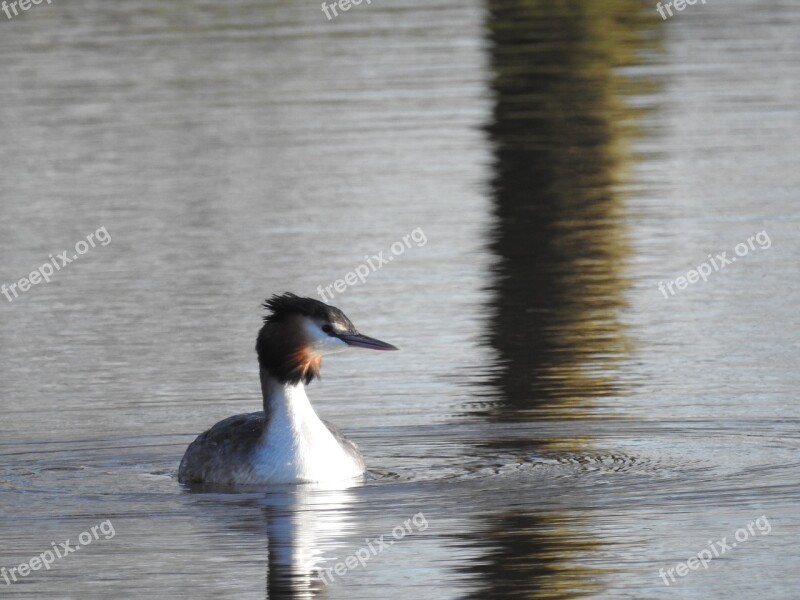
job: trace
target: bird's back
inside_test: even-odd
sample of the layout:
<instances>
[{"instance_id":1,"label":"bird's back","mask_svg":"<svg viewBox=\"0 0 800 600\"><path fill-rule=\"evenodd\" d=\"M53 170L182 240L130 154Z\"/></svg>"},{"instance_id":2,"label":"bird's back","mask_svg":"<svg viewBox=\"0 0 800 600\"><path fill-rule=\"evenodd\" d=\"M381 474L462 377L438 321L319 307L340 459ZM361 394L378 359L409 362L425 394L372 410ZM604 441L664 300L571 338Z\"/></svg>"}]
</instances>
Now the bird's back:
<instances>
[{"instance_id":1,"label":"bird's back","mask_svg":"<svg viewBox=\"0 0 800 600\"><path fill-rule=\"evenodd\" d=\"M181 462L178 473L179 481L186 483L234 484L248 478L250 467L250 458L255 452L265 427L265 418L264 411L252 413L236 415L220 421L211 428L198 436L187 449Z\"/></svg>"}]
</instances>

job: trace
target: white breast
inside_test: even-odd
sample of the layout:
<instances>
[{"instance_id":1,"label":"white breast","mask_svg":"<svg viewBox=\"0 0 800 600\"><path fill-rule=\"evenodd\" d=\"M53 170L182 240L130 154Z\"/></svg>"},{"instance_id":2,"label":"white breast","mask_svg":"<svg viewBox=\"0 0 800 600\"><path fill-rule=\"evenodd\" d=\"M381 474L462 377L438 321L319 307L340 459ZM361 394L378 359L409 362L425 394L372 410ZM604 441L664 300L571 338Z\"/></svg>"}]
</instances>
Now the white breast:
<instances>
[{"instance_id":1,"label":"white breast","mask_svg":"<svg viewBox=\"0 0 800 600\"><path fill-rule=\"evenodd\" d=\"M270 400L270 420L253 460L253 466L259 477L270 483L324 482L351 479L362 474L363 470L346 452L313 410L302 384L282 387Z\"/></svg>"}]
</instances>

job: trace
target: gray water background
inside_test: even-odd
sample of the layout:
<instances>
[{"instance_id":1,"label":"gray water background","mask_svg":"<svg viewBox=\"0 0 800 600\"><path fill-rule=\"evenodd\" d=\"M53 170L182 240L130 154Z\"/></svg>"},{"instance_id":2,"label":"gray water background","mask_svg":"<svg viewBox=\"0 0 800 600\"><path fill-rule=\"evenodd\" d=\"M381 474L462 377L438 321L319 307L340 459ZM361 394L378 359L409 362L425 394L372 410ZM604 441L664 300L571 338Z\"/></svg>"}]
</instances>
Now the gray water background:
<instances>
[{"instance_id":1,"label":"gray water background","mask_svg":"<svg viewBox=\"0 0 800 600\"><path fill-rule=\"evenodd\" d=\"M8 19L0 12L0 258L0 283L11 284L103 226L111 238L12 301L0 295L0 566L13 567L109 519L115 532L8 586L0 578L0 595L15 598L566 598L797 598L800 563L799 369L798 102L800 95L800 11L794 2L707 2L662 21L649 2L372 1L328 21L316 2L54 1ZM360 444L371 470L367 483L347 489L290 488L243 494L190 493L174 479L180 456L196 434L226 416L260 408L254 345L263 297L287 290L311 296L419 227L426 238L333 300L364 332L402 347L398 354L354 352L325 360L322 379L307 391L318 410ZM771 242L667 299L657 287L763 231ZM771 526L667 587L658 574L764 516ZM317 576L420 512L426 524L326 586Z\"/></svg>"}]
</instances>

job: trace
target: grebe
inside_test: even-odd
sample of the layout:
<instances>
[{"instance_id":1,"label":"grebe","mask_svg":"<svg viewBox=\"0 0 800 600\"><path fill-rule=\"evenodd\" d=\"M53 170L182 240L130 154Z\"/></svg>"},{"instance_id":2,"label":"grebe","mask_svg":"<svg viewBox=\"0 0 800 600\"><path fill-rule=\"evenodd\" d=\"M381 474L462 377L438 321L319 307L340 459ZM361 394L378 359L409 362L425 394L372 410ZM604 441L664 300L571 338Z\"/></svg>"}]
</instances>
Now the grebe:
<instances>
[{"instance_id":1,"label":"grebe","mask_svg":"<svg viewBox=\"0 0 800 600\"><path fill-rule=\"evenodd\" d=\"M206 483L231 486L335 481L356 478L365 472L365 462L356 444L346 438L334 427L317 416L305 393L305 387L319 374L322 356L340 352L351 346L379 350L398 350L395 346L360 334L341 310L316 300L287 293L273 296L262 305L271 312L266 316L256 343L264 408L263 412L237 415L221 421L195 439L187 449L179 467L178 478L182 483Z\"/></svg>"}]
</instances>

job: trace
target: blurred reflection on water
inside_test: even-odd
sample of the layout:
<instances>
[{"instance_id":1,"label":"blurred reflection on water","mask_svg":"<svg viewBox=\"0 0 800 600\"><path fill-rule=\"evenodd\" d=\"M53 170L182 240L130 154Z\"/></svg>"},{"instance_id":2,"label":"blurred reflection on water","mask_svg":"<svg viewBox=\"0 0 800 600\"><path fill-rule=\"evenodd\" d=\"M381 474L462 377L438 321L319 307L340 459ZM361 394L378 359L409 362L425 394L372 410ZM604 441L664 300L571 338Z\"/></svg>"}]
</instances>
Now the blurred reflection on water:
<instances>
[{"instance_id":1,"label":"blurred reflection on water","mask_svg":"<svg viewBox=\"0 0 800 600\"><path fill-rule=\"evenodd\" d=\"M485 372L479 384L487 389L480 410L490 421L511 422L587 419L596 401L624 393L625 387L617 366L631 348L620 319L626 283L622 270L630 251L618 189L629 157L628 137L635 114L625 98L635 90L615 69L636 63L652 37L653 21L641 14L639 1L559 3L497 0L489 3L488 23L495 106L488 130L494 156L492 184L495 224L490 248L499 260L492 270L487 342L497 351L497 366ZM534 490L531 507L479 517L485 523L473 540L480 548L490 541L486 559L473 564L486 583L472 595L477 598L513 598L525 589L525 597L570 598L597 591L600 578L596 568L574 565L574 556L595 553L602 540L592 532L591 521L571 524L564 513L537 511ZM547 439L504 439L487 430L481 449L488 454L511 452L522 457L549 450L578 453L592 449L592 436L571 434Z\"/></svg>"},{"instance_id":2,"label":"blurred reflection on water","mask_svg":"<svg viewBox=\"0 0 800 600\"><path fill-rule=\"evenodd\" d=\"M14 566L107 518L118 535L1 589L9 597L371 598L388 589L417 598L730 597L794 598L798 523L798 303L800 296L796 147L800 10L792 4L734 0L723 5L696 5L664 24L651 6L627 0L547 3L538 1L374 2L327 21L318 6L299 2L83 1L37 6L2 26L0 221L0 282L13 282L103 225L113 240L9 304L0 298L0 373L4 426L0 444L0 566ZM310 296L419 226L429 240L333 299L364 330L403 348L389 359L356 353L331 358L308 394L320 412L359 442L372 470L366 483L343 489L297 488L238 494L181 490L173 474L193 435L224 417L261 406L253 344L262 298L287 289ZM666 301L656 286L764 228L774 241L771 248ZM774 531L667 588L657 574L765 513ZM327 585L318 576L418 512L430 523Z\"/></svg>"},{"instance_id":3,"label":"blurred reflection on water","mask_svg":"<svg viewBox=\"0 0 800 600\"><path fill-rule=\"evenodd\" d=\"M637 1L562 4L500 1L492 3L489 21L495 106L489 131L495 159L492 182L495 220L491 248L499 260L492 273L492 318L489 324L489 343L498 351L500 368L487 378L503 394L489 414L500 419L582 416L580 409L593 397L613 396L621 392L616 363L630 348L620 322L619 310L624 304L624 263L630 253L621 199L617 193L629 156L628 135L635 113L625 99L635 88L615 71L638 60L652 34L653 22L641 15Z\"/></svg>"}]
</instances>

